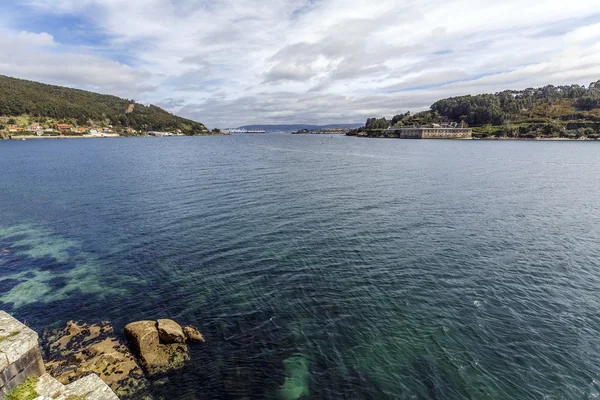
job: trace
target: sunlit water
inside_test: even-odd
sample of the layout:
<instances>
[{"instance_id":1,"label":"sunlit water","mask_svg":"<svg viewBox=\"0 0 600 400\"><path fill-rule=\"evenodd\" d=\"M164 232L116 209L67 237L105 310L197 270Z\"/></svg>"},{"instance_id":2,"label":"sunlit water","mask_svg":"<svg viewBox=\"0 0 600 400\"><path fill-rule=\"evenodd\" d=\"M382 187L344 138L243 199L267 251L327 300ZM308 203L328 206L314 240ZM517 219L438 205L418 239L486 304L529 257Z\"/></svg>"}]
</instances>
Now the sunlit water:
<instances>
[{"instance_id":1,"label":"sunlit water","mask_svg":"<svg viewBox=\"0 0 600 400\"><path fill-rule=\"evenodd\" d=\"M120 332L129 321L167 317L199 326L208 344L192 347L193 362L184 372L153 388L157 396L172 399L284 398L357 399L584 399L600 395L600 143L558 142L418 141L363 139L334 136L238 135L221 137L0 142L0 306L40 331L71 320L112 321Z\"/></svg>"}]
</instances>

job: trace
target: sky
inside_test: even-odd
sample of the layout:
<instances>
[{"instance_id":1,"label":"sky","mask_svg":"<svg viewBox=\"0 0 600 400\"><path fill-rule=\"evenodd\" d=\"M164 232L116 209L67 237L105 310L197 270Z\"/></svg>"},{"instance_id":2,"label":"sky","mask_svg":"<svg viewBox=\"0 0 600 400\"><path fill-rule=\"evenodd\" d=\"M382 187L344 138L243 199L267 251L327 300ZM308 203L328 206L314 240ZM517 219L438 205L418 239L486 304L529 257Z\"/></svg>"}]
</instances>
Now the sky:
<instances>
[{"instance_id":1,"label":"sky","mask_svg":"<svg viewBox=\"0 0 600 400\"><path fill-rule=\"evenodd\" d=\"M224 128L250 124L279 124L302 123L326 124L363 122L369 117L390 117L400 112L425 110L438 99L458 95L495 92L554 84L587 84L600 78L600 8L597 0L419 0L0 0L0 74L116 95L147 104L155 104L177 114L205 123L209 128Z\"/></svg>"}]
</instances>

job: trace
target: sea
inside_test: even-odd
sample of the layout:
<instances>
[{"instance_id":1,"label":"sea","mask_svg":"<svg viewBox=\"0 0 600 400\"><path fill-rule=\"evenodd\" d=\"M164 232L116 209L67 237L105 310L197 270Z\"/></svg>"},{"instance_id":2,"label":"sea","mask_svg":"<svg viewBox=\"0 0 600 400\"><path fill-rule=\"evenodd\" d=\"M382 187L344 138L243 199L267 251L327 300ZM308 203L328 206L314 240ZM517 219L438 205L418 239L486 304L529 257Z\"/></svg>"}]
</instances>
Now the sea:
<instances>
[{"instance_id":1,"label":"sea","mask_svg":"<svg viewBox=\"0 0 600 400\"><path fill-rule=\"evenodd\" d=\"M192 345L190 365L153 385L152 394L158 399L594 399L600 397L600 142L366 139L336 135L242 134L216 137L137 138L78 140L0 141L0 307L39 332L63 326L68 321L111 322L122 339L123 326L135 320L169 318L199 327L207 343Z\"/></svg>"}]
</instances>

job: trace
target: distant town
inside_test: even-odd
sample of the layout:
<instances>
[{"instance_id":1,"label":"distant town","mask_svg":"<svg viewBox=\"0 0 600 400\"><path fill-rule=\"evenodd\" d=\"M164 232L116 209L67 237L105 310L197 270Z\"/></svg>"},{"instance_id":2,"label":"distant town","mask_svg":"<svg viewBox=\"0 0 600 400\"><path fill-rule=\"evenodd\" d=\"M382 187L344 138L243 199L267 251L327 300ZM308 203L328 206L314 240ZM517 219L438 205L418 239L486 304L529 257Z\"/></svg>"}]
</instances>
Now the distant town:
<instances>
[{"instance_id":1,"label":"distant town","mask_svg":"<svg viewBox=\"0 0 600 400\"><path fill-rule=\"evenodd\" d=\"M30 124L21 124L13 123L5 125L0 123L0 137L19 140L34 139L67 138L112 138L124 136L153 136L157 137L186 136L179 128L173 131L140 131L130 127L117 129L112 125L109 124L101 126L79 126L65 123L47 124L34 123Z\"/></svg>"}]
</instances>

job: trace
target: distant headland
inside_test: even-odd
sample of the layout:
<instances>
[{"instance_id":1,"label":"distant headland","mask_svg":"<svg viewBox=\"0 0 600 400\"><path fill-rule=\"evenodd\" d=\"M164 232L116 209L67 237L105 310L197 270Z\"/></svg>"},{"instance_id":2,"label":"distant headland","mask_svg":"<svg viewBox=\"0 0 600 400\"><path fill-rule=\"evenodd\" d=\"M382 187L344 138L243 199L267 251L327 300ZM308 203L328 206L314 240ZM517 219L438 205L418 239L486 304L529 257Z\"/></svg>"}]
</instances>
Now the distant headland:
<instances>
[{"instance_id":1,"label":"distant headland","mask_svg":"<svg viewBox=\"0 0 600 400\"><path fill-rule=\"evenodd\" d=\"M600 80L587 86L573 85L558 86L548 85L543 87L520 90L507 90L492 94L467 95L439 100L432 105L429 110L413 114L409 112L395 115L391 119L381 118L369 118L363 127L351 130L347 134L351 136L386 138L430 138L467 138L468 132L459 129L472 129L472 139L495 139L598 140L600 136ZM448 136L439 136L443 133Z\"/></svg>"},{"instance_id":2,"label":"distant headland","mask_svg":"<svg viewBox=\"0 0 600 400\"><path fill-rule=\"evenodd\" d=\"M0 138L6 139L61 138L101 138L125 136L183 136L221 134L216 131L210 131L201 123L174 115L154 105L147 106L114 96L13 78L0 75Z\"/></svg>"}]
</instances>

